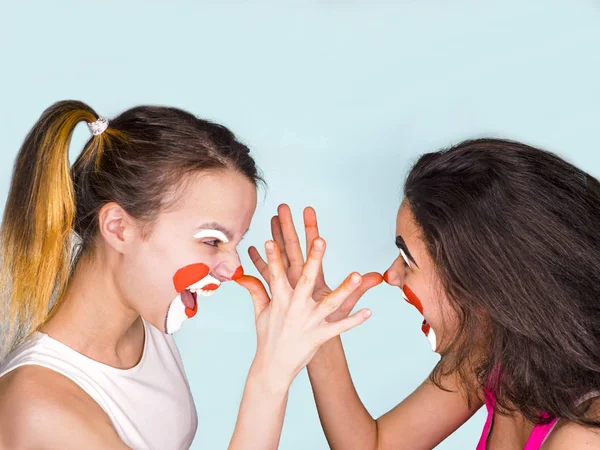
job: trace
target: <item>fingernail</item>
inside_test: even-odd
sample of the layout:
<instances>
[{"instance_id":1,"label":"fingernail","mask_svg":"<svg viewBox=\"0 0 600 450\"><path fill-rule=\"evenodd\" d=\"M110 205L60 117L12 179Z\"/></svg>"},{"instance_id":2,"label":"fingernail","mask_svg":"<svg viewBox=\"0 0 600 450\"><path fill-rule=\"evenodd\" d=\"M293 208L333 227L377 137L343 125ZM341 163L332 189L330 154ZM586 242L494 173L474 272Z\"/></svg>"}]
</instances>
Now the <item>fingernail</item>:
<instances>
[{"instance_id":1,"label":"fingernail","mask_svg":"<svg viewBox=\"0 0 600 450\"><path fill-rule=\"evenodd\" d=\"M324 247L324 241L320 240L321 239L316 239L314 243L314 247L318 250L322 250Z\"/></svg>"},{"instance_id":2,"label":"fingernail","mask_svg":"<svg viewBox=\"0 0 600 450\"><path fill-rule=\"evenodd\" d=\"M267 241L265 245L266 251L269 253L273 253L274 251L274 243L271 241Z\"/></svg>"},{"instance_id":3,"label":"fingernail","mask_svg":"<svg viewBox=\"0 0 600 450\"><path fill-rule=\"evenodd\" d=\"M363 312L363 317L367 318L371 317L372 313L370 310L367 310Z\"/></svg>"},{"instance_id":4,"label":"fingernail","mask_svg":"<svg viewBox=\"0 0 600 450\"><path fill-rule=\"evenodd\" d=\"M361 282L361 278L360 275L356 274L353 274L350 279L351 284L353 285L357 285Z\"/></svg>"}]
</instances>

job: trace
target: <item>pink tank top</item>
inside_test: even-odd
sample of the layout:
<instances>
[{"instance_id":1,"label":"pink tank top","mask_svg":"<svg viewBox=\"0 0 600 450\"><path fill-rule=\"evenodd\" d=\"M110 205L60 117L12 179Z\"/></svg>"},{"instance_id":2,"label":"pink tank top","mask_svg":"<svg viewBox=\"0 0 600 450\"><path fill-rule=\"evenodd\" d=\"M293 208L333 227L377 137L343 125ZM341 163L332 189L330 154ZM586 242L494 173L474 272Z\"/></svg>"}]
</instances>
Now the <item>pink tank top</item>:
<instances>
[{"instance_id":1,"label":"pink tank top","mask_svg":"<svg viewBox=\"0 0 600 450\"><path fill-rule=\"evenodd\" d=\"M533 429L525 445L523 450L539 450L542 445L556 424L558 419L554 418L552 421L545 425L536 425ZM487 442L491 429L496 399L490 390L486 394L486 406L488 413L488 415L484 426L482 435L478 444L475 450L486 450L487 446Z\"/></svg>"}]
</instances>

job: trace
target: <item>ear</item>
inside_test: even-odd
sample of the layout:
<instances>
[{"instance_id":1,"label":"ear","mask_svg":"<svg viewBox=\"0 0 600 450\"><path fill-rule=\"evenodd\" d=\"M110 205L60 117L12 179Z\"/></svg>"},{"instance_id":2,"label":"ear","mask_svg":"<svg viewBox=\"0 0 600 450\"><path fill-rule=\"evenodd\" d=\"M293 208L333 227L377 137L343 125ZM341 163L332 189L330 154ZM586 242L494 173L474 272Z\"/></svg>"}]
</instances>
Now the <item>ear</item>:
<instances>
[{"instance_id":1,"label":"ear","mask_svg":"<svg viewBox=\"0 0 600 450\"><path fill-rule=\"evenodd\" d=\"M100 210L99 215L99 231L108 245L116 251L123 254L128 244L140 236L141 231L135 221L121 206L114 202L106 203Z\"/></svg>"}]
</instances>

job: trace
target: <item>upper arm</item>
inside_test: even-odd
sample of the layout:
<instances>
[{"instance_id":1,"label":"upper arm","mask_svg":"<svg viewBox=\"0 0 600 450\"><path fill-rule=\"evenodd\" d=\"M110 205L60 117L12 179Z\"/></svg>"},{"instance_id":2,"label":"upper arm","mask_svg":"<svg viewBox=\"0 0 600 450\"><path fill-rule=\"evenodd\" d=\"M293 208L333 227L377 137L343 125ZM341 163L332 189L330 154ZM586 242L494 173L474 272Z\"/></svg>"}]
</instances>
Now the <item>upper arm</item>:
<instances>
[{"instance_id":1,"label":"upper arm","mask_svg":"<svg viewBox=\"0 0 600 450\"><path fill-rule=\"evenodd\" d=\"M409 396L393 409L377 420L378 436L378 449L383 450L400 448L406 445L413 449L430 449L435 447L469 419L483 404L479 399L469 407L465 395L459 391L458 384L452 379L447 379L443 385L453 391L449 392L440 389L427 379Z\"/></svg>"},{"instance_id":2,"label":"upper arm","mask_svg":"<svg viewBox=\"0 0 600 450\"><path fill-rule=\"evenodd\" d=\"M0 378L0 448L45 449L55 448L68 449L102 449L106 448L123 449L128 448L119 438L108 417L96 402L76 384L61 374L39 366L23 366Z\"/></svg>"}]
</instances>

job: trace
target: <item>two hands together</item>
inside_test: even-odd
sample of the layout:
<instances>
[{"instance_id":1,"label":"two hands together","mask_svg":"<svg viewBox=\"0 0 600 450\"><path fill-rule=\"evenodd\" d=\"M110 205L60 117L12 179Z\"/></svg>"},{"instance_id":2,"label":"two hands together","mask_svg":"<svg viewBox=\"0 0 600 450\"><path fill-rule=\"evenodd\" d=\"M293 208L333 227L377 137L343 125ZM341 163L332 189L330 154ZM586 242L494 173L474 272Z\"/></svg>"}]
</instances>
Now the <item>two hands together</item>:
<instances>
[{"instance_id":1,"label":"two hands together","mask_svg":"<svg viewBox=\"0 0 600 450\"><path fill-rule=\"evenodd\" d=\"M304 215L307 255L305 261L289 207L282 204L271 223L273 239L265 244L266 262L255 247L248 249L251 259L270 288L270 297L262 282L253 276L244 276L236 281L249 291L253 300L257 332L257 351L252 368L268 376L270 385L286 390L296 376L310 361L324 343L330 339L365 322L372 313L367 309L363 309L349 316L353 308L365 292L384 281L380 273L368 273L363 276L352 272L336 290L332 290L326 285L322 265L326 244L319 234L316 213L312 208L305 208Z\"/></svg>"}]
</instances>

